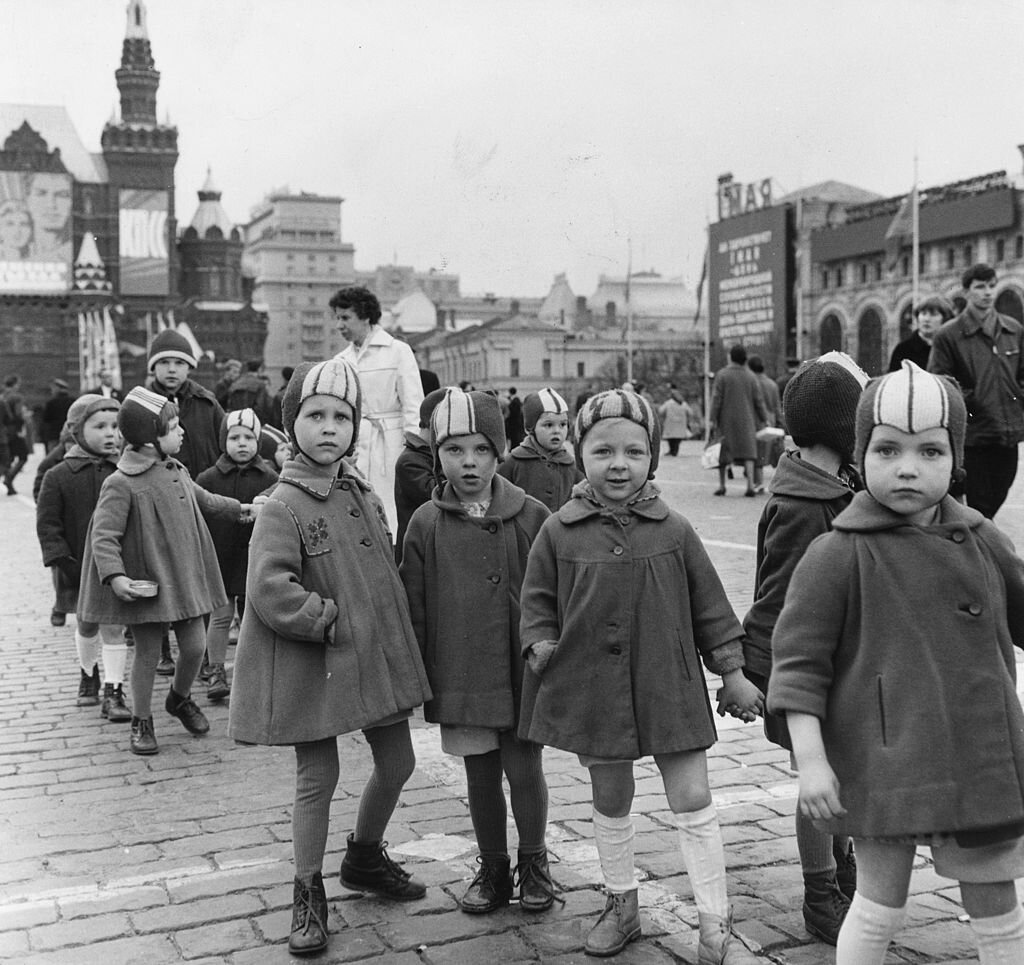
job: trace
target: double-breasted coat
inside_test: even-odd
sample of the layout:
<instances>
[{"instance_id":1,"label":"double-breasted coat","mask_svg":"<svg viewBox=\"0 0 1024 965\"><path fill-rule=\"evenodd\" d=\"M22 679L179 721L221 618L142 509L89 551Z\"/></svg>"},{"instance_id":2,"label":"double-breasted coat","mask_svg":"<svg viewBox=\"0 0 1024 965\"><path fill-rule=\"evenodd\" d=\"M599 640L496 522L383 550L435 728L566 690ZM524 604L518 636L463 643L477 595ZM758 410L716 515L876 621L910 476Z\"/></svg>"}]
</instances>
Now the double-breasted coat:
<instances>
[{"instance_id":1,"label":"double-breasted coat","mask_svg":"<svg viewBox=\"0 0 1024 965\"><path fill-rule=\"evenodd\" d=\"M543 640L557 645L536 689L525 688L519 736L581 754L621 759L678 751L706 749L717 739L700 659L718 674L742 667L741 628L703 545L689 523L660 499L652 483L643 491L647 497L615 512L594 500L588 483L579 484L571 500L544 523L531 551L523 591L521 638L523 650Z\"/></svg>"},{"instance_id":2,"label":"double-breasted coat","mask_svg":"<svg viewBox=\"0 0 1024 965\"><path fill-rule=\"evenodd\" d=\"M368 727L419 705L431 696L379 501L360 475L345 465L339 478L336 465L325 470L299 458L285 463L277 486L259 513L251 542L245 609L236 652L228 734L239 742L280 745L320 740Z\"/></svg>"}]
</instances>

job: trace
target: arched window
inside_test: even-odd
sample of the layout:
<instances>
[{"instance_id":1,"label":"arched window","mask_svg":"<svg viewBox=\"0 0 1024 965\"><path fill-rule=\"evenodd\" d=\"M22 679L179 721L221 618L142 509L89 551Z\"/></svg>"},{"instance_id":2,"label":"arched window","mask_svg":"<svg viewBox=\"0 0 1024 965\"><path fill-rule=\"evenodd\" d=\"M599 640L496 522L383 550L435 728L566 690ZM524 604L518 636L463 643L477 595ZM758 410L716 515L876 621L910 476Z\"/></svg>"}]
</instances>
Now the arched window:
<instances>
[{"instance_id":1,"label":"arched window","mask_svg":"<svg viewBox=\"0 0 1024 965\"><path fill-rule=\"evenodd\" d=\"M858 345L857 362L869 375L874 376L882 374L883 369L882 360L882 320L877 310L873 308L869 308L862 314L858 323Z\"/></svg>"}]
</instances>

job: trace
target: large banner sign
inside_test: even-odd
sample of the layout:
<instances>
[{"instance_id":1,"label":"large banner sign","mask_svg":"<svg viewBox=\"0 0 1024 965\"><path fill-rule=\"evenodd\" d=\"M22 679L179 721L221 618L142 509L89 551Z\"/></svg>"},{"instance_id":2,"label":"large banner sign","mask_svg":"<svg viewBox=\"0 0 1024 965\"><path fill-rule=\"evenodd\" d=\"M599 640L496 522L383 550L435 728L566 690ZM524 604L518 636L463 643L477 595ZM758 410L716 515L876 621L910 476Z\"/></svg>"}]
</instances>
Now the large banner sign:
<instances>
[{"instance_id":1,"label":"large banner sign","mask_svg":"<svg viewBox=\"0 0 1024 965\"><path fill-rule=\"evenodd\" d=\"M168 192L160 190L121 190L119 200L119 238L120 290L121 294L164 295L169 294L168 221Z\"/></svg>"},{"instance_id":2,"label":"large banner sign","mask_svg":"<svg viewBox=\"0 0 1024 965\"><path fill-rule=\"evenodd\" d=\"M68 174L49 172L23 172L1 171L0 176L0 292L62 292L71 289L72 235L72 179Z\"/></svg>"}]
</instances>

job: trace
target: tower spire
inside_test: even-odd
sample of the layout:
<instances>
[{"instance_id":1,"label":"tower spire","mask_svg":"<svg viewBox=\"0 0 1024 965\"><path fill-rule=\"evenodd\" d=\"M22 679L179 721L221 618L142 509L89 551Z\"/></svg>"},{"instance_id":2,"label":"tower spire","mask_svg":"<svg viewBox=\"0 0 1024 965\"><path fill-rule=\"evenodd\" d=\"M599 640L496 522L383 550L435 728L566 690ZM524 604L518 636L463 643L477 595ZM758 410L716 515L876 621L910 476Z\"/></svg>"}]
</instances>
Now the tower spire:
<instances>
[{"instance_id":1,"label":"tower spire","mask_svg":"<svg viewBox=\"0 0 1024 965\"><path fill-rule=\"evenodd\" d=\"M127 25L123 44L121 65L115 72L121 103L121 118L124 123L157 126L156 95L159 84L160 74L155 68L147 27L147 15L144 0L130 0L127 6Z\"/></svg>"}]
</instances>

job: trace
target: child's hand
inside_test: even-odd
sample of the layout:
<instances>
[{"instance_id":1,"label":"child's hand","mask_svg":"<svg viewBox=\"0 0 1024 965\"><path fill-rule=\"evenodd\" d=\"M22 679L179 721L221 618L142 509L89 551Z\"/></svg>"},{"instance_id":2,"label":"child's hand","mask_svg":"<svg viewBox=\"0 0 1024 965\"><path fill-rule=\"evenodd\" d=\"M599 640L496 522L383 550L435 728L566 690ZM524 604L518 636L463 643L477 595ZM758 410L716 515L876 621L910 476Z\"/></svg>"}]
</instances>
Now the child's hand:
<instances>
[{"instance_id":1,"label":"child's hand","mask_svg":"<svg viewBox=\"0 0 1024 965\"><path fill-rule=\"evenodd\" d=\"M556 648L556 643L551 641L541 641L532 644L526 655L527 661L532 671L538 676L542 676Z\"/></svg>"},{"instance_id":2,"label":"child's hand","mask_svg":"<svg viewBox=\"0 0 1024 965\"><path fill-rule=\"evenodd\" d=\"M250 523L254 522L259 511L259 507L253 504L247 504L241 504L241 509L239 521L243 523Z\"/></svg>"},{"instance_id":3,"label":"child's hand","mask_svg":"<svg viewBox=\"0 0 1024 965\"><path fill-rule=\"evenodd\" d=\"M764 713L764 694L738 669L723 675L723 686L717 693L717 712L722 717L727 713L746 722L751 722Z\"/></svg>"},{"instance_id":4,"label":"child's hand","mask_svg":"<svg viewBox=\"0 0 1024 965\"><path fill-rule=\"evenodd\" d=\"M799 806L802 812L815 823L842 816L847 813L840 800L840 786L833 770L825 759L816 759L802 764L799 775Z\"/></svg>"},{"instance_id":5,"label":"child's hand","mask_svg":"<svg viewBox=\"0 0 1024 965\"><path fill-rule=\"evenodd\" d=\"M131 588L131 581L127 576L119 575L110 580L110 584L111 589L118 598L124 602L131 602L137 599L139 595Z\"/></svg>"}]
</instances>

